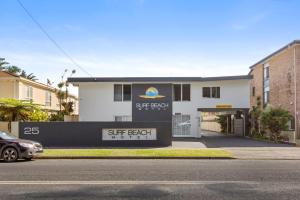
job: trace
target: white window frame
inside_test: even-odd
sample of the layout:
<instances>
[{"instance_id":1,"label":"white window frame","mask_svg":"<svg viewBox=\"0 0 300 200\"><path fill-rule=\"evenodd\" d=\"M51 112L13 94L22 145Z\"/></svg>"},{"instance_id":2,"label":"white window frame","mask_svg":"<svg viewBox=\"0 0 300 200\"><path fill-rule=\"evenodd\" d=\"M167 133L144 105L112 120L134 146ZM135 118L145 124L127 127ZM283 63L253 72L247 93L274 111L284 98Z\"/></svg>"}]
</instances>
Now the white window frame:
<instances>
[{"instance_id":1,"label":"white window frame","mask_svg":"<svg viewBox=\"0 0 300 200\"><path fill-rule=\"evenodd\" d=\"M31 86L25 85L24 88L24 99L29 100L33 100L33 87Z\"/></svg>"},{"instance_id":2,"label":"white window frame","mask_svg":"<svg viewBox=\"0 0 300 200\"><path fill-rule=\"evenodd\" d=\"M45 94L45 106L51 107L52 103L52 95L51 91L46 91Z\"/></svg>"}]
</instances>

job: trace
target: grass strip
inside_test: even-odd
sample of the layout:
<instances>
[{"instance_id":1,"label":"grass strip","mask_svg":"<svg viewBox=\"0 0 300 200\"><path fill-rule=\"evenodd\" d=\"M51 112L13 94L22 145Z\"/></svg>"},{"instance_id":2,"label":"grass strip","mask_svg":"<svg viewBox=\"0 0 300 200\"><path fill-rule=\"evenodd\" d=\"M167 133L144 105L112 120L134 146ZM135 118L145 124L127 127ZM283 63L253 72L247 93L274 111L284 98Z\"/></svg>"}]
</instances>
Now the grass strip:
<instances>
[{"instance_id":1,"label":"grass strip","mask_svg":"<svg viewBox=\"0 0 300 200\"><path fill-rule=\"evenodd\" d=\"M232 153L224 150L218 149L45 149L42 155L44 157L82 157L80 156L89 157L213 157L227 157L231 158L233 157Z\"/></svg>"}]
</instances>

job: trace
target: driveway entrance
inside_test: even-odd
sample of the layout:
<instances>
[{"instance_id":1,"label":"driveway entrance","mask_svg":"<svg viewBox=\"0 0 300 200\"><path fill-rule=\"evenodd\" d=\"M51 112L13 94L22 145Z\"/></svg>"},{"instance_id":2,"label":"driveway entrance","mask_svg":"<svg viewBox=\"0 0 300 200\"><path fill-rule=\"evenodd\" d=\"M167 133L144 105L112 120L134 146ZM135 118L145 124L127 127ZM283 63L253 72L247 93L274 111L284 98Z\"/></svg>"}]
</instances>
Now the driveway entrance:
<instances>
[{"instance_id":1,"label":"driveway entrance","mask_svg":"<svg viewBox=\"0 0 300 200\"><path fill-rule=\"evenodd\" d=\"M248 129L245 127L248 127L248 113L249 109L245 108L222 108L217 107L219 108L197 108L200 113L201 118L200 122L200 126L202 131L208 131L225 132L225 133L237 136L243 136L248 135Z\"/></svg>"},{"instance_id":2,"label":"driveway entrance","mask_svg":"<svg viewBox=\"0 0 300 200\"><path fill-rule=\"evenodd\" d=\"M234 136L230 136L224 135L220 133L207 131L202 131L202 137L200 138L181 139L179 138L173 139L172 144L172 148L220 148L232 152L235 158L242 159L295 159L300 160L300 148L290 144L277 144L272 142L255 140L250 138Z\"/></svg>"}]
</instances>

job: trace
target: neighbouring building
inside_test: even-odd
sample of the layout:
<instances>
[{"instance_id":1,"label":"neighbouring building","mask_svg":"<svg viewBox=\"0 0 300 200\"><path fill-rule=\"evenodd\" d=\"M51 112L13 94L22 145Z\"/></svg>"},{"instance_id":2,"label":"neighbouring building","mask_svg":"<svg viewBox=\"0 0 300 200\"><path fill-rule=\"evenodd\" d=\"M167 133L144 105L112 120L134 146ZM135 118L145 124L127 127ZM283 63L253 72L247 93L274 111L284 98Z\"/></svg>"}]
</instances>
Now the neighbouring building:
<instances>
[{"instance_id":1,"label":"neighbouring building","mask_svg":"<svg viewBox=\"0 0 300 200\"><path fill-rule=\"evenodd\" d=\"M42 107L42 109L50 112L59 111L59 101L55 93L55 88L41 83L24 78L20 76L3 71L0 71L0 98L13 98L19 100L31 100L33 103L38 104ZM78 114L78 101L77 96L69 95L70 100L74 102L74 114Z\"/></svg>"},{"instance_id":2,"label":"neighbouring building","mask_svg":"<svg viewBox=\"0 0 300 200\"><path fill-rule=\"evenodd\" d=\"M94 122L142 122L150 121L155 122L169 121L172 125L172 133L173 137L201 137L201 121L200 117L202 112L242 113L242 117L243 129L241 135L247 134L247 125L248 121L247 117L250 105L250 95L249 86L250 88L251 75L246 75L242 76L212 77L201 78L203 77L115 77L79 78L73 77L68 79L68 81L79 88L79 121Z\"/></svg>"},{"instance_id":3,"label":"neighbouring building","mask_svg":"<svg viewBox=\"0 0 300 200\"><path fill-rule=\"evenodd\" d=\"M299 117L300 103L300 40L295 40L282 48L264 58L250 67L250 72L249 74L253 76L250 86L251 94L250 101L251 107L257 105L257 100L260 99L261 101L261 106L264 107L268 105L275 107L281 107L289 111L293 115L293 119L289 125L289 129L295 132L296 139L300 140L300 121Z\"/></svg>"}]
</instances>

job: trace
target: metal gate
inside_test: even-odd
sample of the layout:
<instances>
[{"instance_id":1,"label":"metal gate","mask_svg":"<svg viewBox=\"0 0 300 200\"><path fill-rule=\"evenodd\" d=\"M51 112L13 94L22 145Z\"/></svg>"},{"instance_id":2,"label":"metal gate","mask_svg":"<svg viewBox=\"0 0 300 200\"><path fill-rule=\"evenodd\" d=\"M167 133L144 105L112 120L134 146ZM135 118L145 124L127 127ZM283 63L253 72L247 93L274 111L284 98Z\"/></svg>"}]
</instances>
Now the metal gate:
<instances>
[{"instance_id":1,"label":"metal gate","mask_svg":"<svg viewBox=\"0 0 300 200\"><path fill-rule=\"evenodd\" d=\"M174 137L178 137L191 136L191 128L190 115L183 115L179 114L177 115L173 115L172 120L172 133Z\"/></svg>"}]
</instances>

